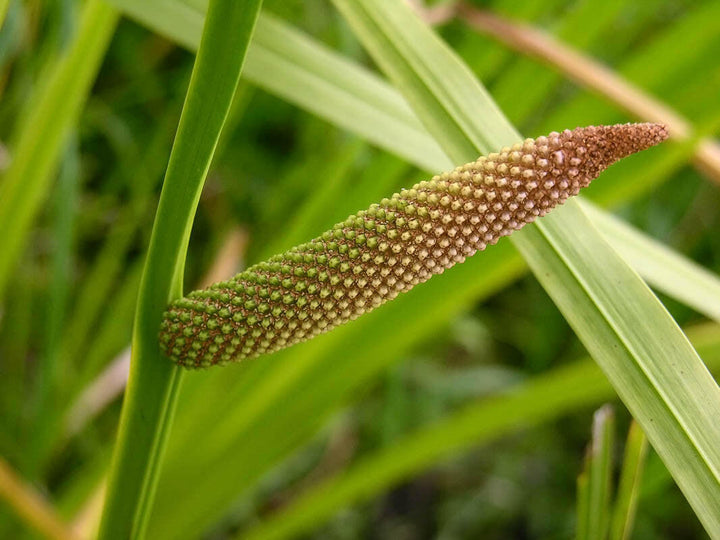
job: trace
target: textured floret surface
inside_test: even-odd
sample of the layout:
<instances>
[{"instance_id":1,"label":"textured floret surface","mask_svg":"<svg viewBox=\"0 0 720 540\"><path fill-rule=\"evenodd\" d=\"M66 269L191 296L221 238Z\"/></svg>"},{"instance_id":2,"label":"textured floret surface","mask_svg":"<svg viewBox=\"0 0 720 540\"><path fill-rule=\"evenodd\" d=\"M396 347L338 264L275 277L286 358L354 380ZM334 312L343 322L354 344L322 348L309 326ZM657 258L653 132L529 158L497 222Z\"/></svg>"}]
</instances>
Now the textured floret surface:
<instances>
[{"instance_id":1,"label":"textured floret surface","mask_svg":"<svg viewBox=\"0 0 720 540\"><path fill-rule=\"evenodd\" d=\"M332 329L369 311L492 244L538 218L577 193L616 160L661 142L668 136L664 126L656 124L629 124L579 128L524 141L413 186L347 218L320 236L251 267L231 279L194 292L172 303L164 315L160 332L160 347L174 362L189 368L208 367L271 353Z\"/></svg>"}]
</instances>

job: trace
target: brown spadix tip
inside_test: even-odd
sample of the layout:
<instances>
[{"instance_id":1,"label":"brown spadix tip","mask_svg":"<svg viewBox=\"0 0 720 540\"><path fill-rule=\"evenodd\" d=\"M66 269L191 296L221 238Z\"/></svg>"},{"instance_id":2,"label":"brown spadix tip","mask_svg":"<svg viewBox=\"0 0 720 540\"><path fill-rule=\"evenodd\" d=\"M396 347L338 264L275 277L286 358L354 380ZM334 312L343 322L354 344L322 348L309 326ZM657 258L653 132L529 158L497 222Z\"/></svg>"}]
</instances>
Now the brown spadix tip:
<instances>
[{"instance_id":1,"label":"brown spadix tip","mask_svg":"<svg viewBox=\"0 0 720 540\"><path fill-rule=\"evenodd\" d=\"M664 125L643 123L579 128L528 140L420 183L347 218L317 238L249 268L233 278L192 293L172 303L164 315L160 332L160 347L176 363L191 368L223 364L273 352L318 335L367 312L437 274L536 219L575 194L615 161L664 141L668 134Z\"/></svg>"}]
</instances>

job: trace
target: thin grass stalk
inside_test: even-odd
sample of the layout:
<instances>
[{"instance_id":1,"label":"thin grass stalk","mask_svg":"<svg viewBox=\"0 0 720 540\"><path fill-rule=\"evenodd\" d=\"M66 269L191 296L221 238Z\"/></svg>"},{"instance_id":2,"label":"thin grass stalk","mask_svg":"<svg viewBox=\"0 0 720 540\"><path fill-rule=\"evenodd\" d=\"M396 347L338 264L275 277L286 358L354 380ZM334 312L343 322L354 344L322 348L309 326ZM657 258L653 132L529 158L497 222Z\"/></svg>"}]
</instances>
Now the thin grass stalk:
<instances>
[{"instance_id":1,"label":"thin grass stalk","mask_svg":"<svg viewBox=\"0 0 720 540\"><path fill-rule=\"evenodd\" d=\"M633 419L631 423L626 442L622 468L619 479L616 499L613 512L609 535L609 540L629 540L632 535L634 520L638 505L640 488L648 450L648 441L639 425Z\"/></svg>"},{"instance_id":2,"label":"thin grass stalk","mask_svg":"<svg viewBox=\"0 0 720 540\"><path fill-rule=\"evenodd\" d=\"M591 540L604 540L607 534L610 518L610 504L612 488L612 473L615 423L613 410L609 405L605 405L596 411L593 418L592 435L591 441L587 450L585 465L588 481L588 494L587 537Z\"/></svg>"},{"instance_id":3,"label":"thin grass stalk","mask_svg":"<svg viewBox=\"0 0 720 540\"><path fill-rule=\"evenodd\" d=\"M150 515L165 444L169 433L182 374L161 356L157 343L157 333L162 312L169 301L182 295L184 266L191 228L203 185L238 84L245 56L262 2L257 0L240 3L217 0L210 3L200 44L164 182L141 283L134 329L130 376L120 423L120 429L108 487L108 494L100 529L100 538L142 538Z\"/></svg>"},{"instance_id":4,"label":"thin grass stalk","mask_svg":"<svg viewBox=\"0 0 720 540\"><path fill-rule=\"evenodd\" d=\"M38 378L36 389L33 426L33 438L27 453L33 470L37 471L42 469L42 457L49 446L55 431L53 424L55 419L52 411L57 410L63 390L62 363L64 359L60 354L59 348L70 294L71 272L74 242L74 230L79 192L80 164L76 137L72 135L58 178L54 213L55 249L52 265L52 278L48 298L48 310L45 324L47 329L38 367Z\"/></svg>"}]
</instances>

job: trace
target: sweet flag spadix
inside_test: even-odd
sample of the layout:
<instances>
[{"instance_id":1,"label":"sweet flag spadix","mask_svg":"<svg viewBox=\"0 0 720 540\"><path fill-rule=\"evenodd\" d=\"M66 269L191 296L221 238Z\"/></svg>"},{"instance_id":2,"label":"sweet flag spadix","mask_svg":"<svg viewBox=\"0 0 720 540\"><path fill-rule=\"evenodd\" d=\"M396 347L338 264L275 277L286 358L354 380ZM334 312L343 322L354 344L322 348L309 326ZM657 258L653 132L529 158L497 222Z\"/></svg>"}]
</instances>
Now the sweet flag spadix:
<instances>
[{"instance_id":1,"label":"sweet flag spadix","mask_svg":"<svg viewBox=\"0 0 720 540\"><path fill-rule=\"evenodd\" d=\"M173 302L165 312L160 331L160 347L172 360L185 367L196 368L229 363L270 353L316 336L365 313L447 269L537 219L578 192L615 161L664 141L668 135L665 125L642 123L578 128L525 141L439 175L385 199L350 217L318 237L251 267L227 281L220 282Z\"/></svg>"}]
</instances>

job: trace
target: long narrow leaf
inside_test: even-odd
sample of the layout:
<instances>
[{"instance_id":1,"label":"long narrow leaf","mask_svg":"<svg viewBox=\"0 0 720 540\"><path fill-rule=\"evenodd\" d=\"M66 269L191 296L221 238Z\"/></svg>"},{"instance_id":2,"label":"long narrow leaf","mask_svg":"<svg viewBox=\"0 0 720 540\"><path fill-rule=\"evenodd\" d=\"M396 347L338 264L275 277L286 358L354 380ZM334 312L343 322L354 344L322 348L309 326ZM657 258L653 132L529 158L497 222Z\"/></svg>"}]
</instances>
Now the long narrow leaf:
<instances>
[{"instance_id":1,"label":"long narrow leaf","mask_svg":"<svg viewBox=\"0 0 720 540\"><path fill-rule=\"evenodd\" d=\"M639 495L641 480L648 448L647 439L638 424L634 420L629 429L618 487L609 536L610 540L628 540L631 536Z\"/></svg>"},{"instance_id":2,"label":"long narrow leaf","mask_svg":"<svg viewBox=\"0 0 720 540\"><path fill-rule=\"evenodd\" d=\"M589 482L587 472L583 471L577 478L576 487L577 491L576 504L576 540L589 540L589 525L588 521L589 515Z\"/></svg>"},{"instance_id":3,"label":"long narrow leaf","mask_svg":"<svg viewBox=\"0 0 720 540\"><path fill-rule=\"evenodd\" d=\"M202 188L237 87L245 56L260 8L262 0L239 3L217 0L210 7L163 186L140 289L133 338L131 368L100 534L101 538L142 538L151 510L164 448L172 420L182 374L160 352L157 341L159 321L168 301L181 296L184 265L192 224Z\"/></svg>"},{"instance_id":4,"label":"long narrow leaf","mask_svg":"<svg viewBox=\"0 0 720 540\"><path fill-rule=\"evenodd\" d=\"M720 322L720 279L714 274L620 220L598 209L595 205L583 200L581 206L593 223L618 252L649 284L691 307L711 319Z\"/></svg>"},{"instance_id":5,"label":"long narrow leaf","mask_svg":"<svg viewBox=\"0 0 720 540\"><path fill-rule=\"evenodd\" d=\"M644 429L657 452L663 459L710 535L720 536L720 429L716 419L720 417L720 391L704 365L673 320L646 286L595 230L573 201L512 238L534 273L595 359L602 367L624 402ZM521 138L494 107L487 94L449 50L400 2L334 0L375 59L396 83L427 127L455 161L462 162L473 158L472 152L482 153L490 143L500 147ZM622 287L623 297L616 293Z\"/></svg>"},{"instance_id":6,"label":"long narrow leaf","mask_svg":"<svg viewBox=\"0 0 720 540\"><path fill-rule=\"evenodd\" d=\"M583 520L586 524L587 530L586 538L590 540L604 540L608 530L610 519L611 482L615 425L613 412L611 406L607 405L595 412L593 420L592 437L586 457L585 468L583 474L587 474L587 517Z\"/></svg>"},{"instance_id":7,"label":"long narrow leaf","mask_svg":"<svg viewBox=\"0 0 720 540\"><path fill-rule=\"evenodd\" d=\"M433 171L439 162L449 169L452 164L417 119L403 98L361 66L349 64L327 48L318 46L312 39L267 14L263 14L258 21L257 30L249 51L243 77L257 85L285 99L406 158L420 155L421 167ZM204 12L175 0L159 0L152 2L141 0L110 0L126 13L191 50L197 49Z\"/></svg>"}]
</instances>

